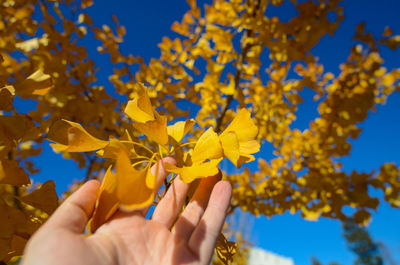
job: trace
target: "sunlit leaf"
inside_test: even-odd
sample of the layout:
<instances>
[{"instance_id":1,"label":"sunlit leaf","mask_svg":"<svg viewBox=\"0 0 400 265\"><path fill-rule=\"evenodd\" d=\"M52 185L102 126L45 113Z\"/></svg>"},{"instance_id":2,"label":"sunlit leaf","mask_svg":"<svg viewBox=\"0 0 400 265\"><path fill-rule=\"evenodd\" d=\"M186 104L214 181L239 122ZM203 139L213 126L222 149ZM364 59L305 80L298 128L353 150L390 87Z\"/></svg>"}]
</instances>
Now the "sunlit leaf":
<instances>
[{"instance_id":1,"label":"sunlit leaf","mask_svg":"<svg viewBox=\"0 0 400 265\"><path fill-rule=\"evenodd\" d=\"M255 140L258 132L258 129L252 120L249 111L245 109L241 109L237 114L228 127L221 133L220 137L222 146L224 150L224 155L234 164L239 168L244 163L249 162L254 160L254 158L251 154L258 152L260 148L259 142Z\"/></svg>"},{"instance_id":2,"label":"sunlit leaf","mask_svg":"<svg viewBox=\"0 0 400 265\"><path fill-rule=\"evenodd\" d=\"M205 132L203 133L197 141L197 142L193 150L192 156L191 156L193 163L202 162L206 160L218 159L223 157L223 152L218 136L211 127Z\"/></svg>"},{"instance_id":3,"label":"sunlit leaf","mask_svg":"<svg viewBox=\"0 0 400 265\"><path fill-rule=\"evenodd\" d=\"M183 138L191 129L195 123L195 121L191 119L189 120L183 121L179 121L174 124L167 127L168 133L168 135L172 137L178 144Z\"/></svg>"},{"instance_id":4,"label":"sunlit leaf","mask_svg":"<svg viewBox=\"0 0 400 265\"><path fill-rule=\"evenodd\" d=\"M196 179L199 178L205 178L209 176L213 176L219 173L218 165L222 158L218 158L220 159L213 159L207 162L198 163L192 164L194 165L188 166L179 167L166 163L164 168L168 171L178 174L181 180L186 183L190 183Z\"/></svg>"},{"instance_id":5,"label":"sunlit leaf","mask_svg":"<svg viewBox=\"0 0 400 265\"><path fill-rule=\"evenodd\" d=\"M109 144L107 145L102 149L96 152L96 155L103 158L109 158L116 159L122 147L129 151L129 156L132 158L136 156L135 146L133 141L131 140L133 139L120 141L115 139L110 139Z\"/></svg>"},{"instance_id":6,"label":"sunlit leaf","mask_svg":"<svg viewBox=\"0 0 400 265\"><path fill-rule=\"evenodd\" d=\"M58 152L85 152L97 150L105 147L109 142L98 139L90 135L80 124L73 122L65 120L59 120L53 124L49 131L47 138L51 141L56 142L56 144L51 144L54 150Z\"/></svg>"},{"instance_id":7,"label":"sunlit leaf","mask_svg":"<svg viewBox=\"0 0 400 265\"><path fill-rule=\"evenodd\" d=\"M168 142L167 121L166 117L156 114L156 119L154 120L148 121L145 123L134 123L133 126L136 129L140 132L144 134L152 140L162 145L166 145Z\"/></svg>"},{"instance_id":8,"label":"sunlit leaf","mask_svg":"<svg viewBox=\"0 0 400 265\"><path fill-rule=\"evenodd\" d=\"M32 74L25 79L22 83L17 86L16 87L16 93L24 97L28 97L30 95L46 95L54 86L53 81L50 75L46 74L41 70L38 70Z\"/></svg>"},{"instance_id":9,"label":"sunlit leaf","mask_svg":"<svg viewBox=\"0 0 400 265\"><path fill-rule=\"evenodd\" d=\"M115 213L119 206L119 202L116 193L117 181L116 176L111 170L111 165L107 170L105 174L99 191L98 198L96 203L96 207L93 214L89 224L90 231L93 233L103 224Z\"/></svg>"},{"instance_id":10,"label":"sunlit leaf","mask_svg":"<svg viewBox=\"0 0 400 265\"><path fill-rule=\"evenodd\" d=\"M233 260L233 256L237 253L238 249L237 244L234 242L228 241L222 233L221 233L219 237L218 238L215 250L215 252L220 260L225 264L230 264Z\"/></svg>"},{"instance_id":11,"label":"sunlit leaf","mask_svg":"<svg viewBox=\"0 0 400 265\"><path fill-rule=\"evenodd\" d=\"M137 122L141 123L145 123L149 121L153 121L155 119L152 105L149 97L146 92L144 92L138 97L132 100L128 101L128 103L124 111L131 119Z\"/></svg>"},{"instance_id":12,"label":"sunlit leaf","mask_svg":"<svg viewBox=\"0 0 400 265\"><path fill-rule=\"evenodd\" d=\"M150 171L150 163L143 170L136 170L131 164L126 151L121 150L117 158L116 165L116 180L117 178L116 196L120 204L120 210L129 211L149 206L153 202L155 194L155 184L156 176L153 176Z\"/></svg>"}]
</instances>

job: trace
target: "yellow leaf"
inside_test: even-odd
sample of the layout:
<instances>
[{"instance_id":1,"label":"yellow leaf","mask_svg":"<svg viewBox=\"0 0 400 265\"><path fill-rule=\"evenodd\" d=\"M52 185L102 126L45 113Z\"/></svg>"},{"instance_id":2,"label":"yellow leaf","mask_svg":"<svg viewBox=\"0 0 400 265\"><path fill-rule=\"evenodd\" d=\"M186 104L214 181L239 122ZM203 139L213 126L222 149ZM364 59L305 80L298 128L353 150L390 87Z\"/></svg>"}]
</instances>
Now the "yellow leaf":
<instances>
[{"instance_id":1,"label":"yellow leaf","mask_svg":"<svg viewBox=\"0 0 400 265\"><path fill-rule=\"evenodd\" d=\"M152 140L162 145L164 145L168 144L168 136L167 125L167 121L166 117L162 116L161 116L156 113L156 119L151 121L147 121L146 123L136 123L132 126L140 132L144 134Z\"/></svg>"},{"instance_id":2,"label":"yellow leaf","mask_svg":"<svg viewBox=\"0 0 400 265\"><path fill-rule=\"evenodd\" d=\"M187 0L187 3L190 5L191 9L195 9L197 7L196 0Z\"/></svg>"},{"instance_id":3,"label":"yellow leaf","mask_svg":"<svg viewBox=\"0 0 400 265\"><path fill-rule=\"evenodd\" d=\"M174 124L167 127L168 135L172 137L175 141L179 143L182 139L193 126L195 123L196 122L192 119L184 121L179 121Z\"/></svg>"},{"instance_id":4,"label":"yellow leaf","mask_svg":"<svg viewBox=\"0 0 400 265\"><path fill-rule=\"evenodd\" d=\"M178 167L175 166L167 163L165 165L165 169L170 172L172 172L178 174L181 180L186 183L190 183L196 179L199 178L204 178L210 176L216 175L219 172L218 165L222 158L218 159L213 159L207 162L201 163L197 163L190 166Z\"/></svg>"},{"instance_id":5,"label":"yellow leaf","mask_svg":"<svg viewBox=\"0 0 400 265\"><path fill-rule=\"evenodd\" d=\"M55 151L60 152L85 152L92 151L104 148L109 142L98 139L90 135L80 124L73 122L65 120L59 120L52 125L50 129L48 134L47 139L57 143L51 145Z\"/></svg>"},{"instance_id":6,"label":"yellow leaf","mask_svg":"<svg viewBox=\"0 0 400 265\"><path fill-rule=\"evenodd\" d=\"M23 169L18 166L18 162L17 161L9 160L3 159L5 160L0 160L0 184L10 184L16 186L18 186L30 184L30 180L28 175Z\"/></svg>"},{"instance_id":7,"label":"yellow leaf","mask_svg":"<svg viewBox=\"0 0 400 265\"><path fill-rule=\"evenodd\" d=\"M97 200L95 209L89 224L90 231L93 233L103 224L115 213L119 206L119 202L116 193L117 181L116 176L111 170L111 165L107 170L104 176L99 192Z\"/></svg>"},{"instance_id":8,"label":"yellow leaf","mask_svg":"<svg viewBox=\"0 0 400 265\"><path fill-rule=\"evenodd\" d=\"M89 7L93 5L94 1L92 0L82 0L81 3L81 8L84 8L82 9Z\"/></svg>"},{"instance_id":9,"label":"yellow leaf","mask_svg":"<svg viewBox=\"0 0 400 265\"><path fill-rule=\"evenodd\" d=\"M234 95L235 91L236 91L236 87L235 87L236 85L234 79L235 78L231 75L229 75L229 78L230 80L228 85L221 87L221 92L227 95Z\"/></svg>"},{"instance_id":10,"label":"yellow leaf","mask_svg":"<svg viewBox=\"0 0 400 265\"><path fill-rule=\"evenodd\" d=\"M223 135L225 136L220 137L221 144L224 151L224 156L230 160L230 161L236 165L240 157L240 154L239 147L240 149L239 142L235 133L234 132L230 132Z\"/></svg>"},{"instance_id":11,"label":"yellow leaf","mask_svg":"<svg viewBox=\"0 0 400 265\"><path fill-rule=\"evenodd\" d=\"M188 163L190 164L182 167L178 167L171 165L166 166L166 170L174 173L179 174L180 178L186 183L190 183L197 178L202 178L214 175L218 173L218 167L219 162L223 159L223 151L218 136L211 127L201 135L196 144L193 150L191 158Z\"/></svg>"},{"instance_id":12,"label":"yellow leaf","mask_svg":"<svg viewBox=\"0 0 400 265\"><path fill-rule=\"evenodd\" d=\"M140 96L129 101L124 111L131 119L137 122L141 123L145 123L148 121L152 121L155 119L152 105L149 97L146 91L144 93L140 95Z\"/></svg>"},{"instance_id":13,"label":"yellow leaf","mask_svg":"<svg viewBox=\"0 0 400 265\"><path fill-rule=\"evenodd\" d=\"M42 184L40 187L29 194L18 199L22 202L30 205L45 212L50 215L55 211L58 206L58 198L57 194L55 190L55 186L54 181L50 180Z\"/></svg>"},{"instance_id":14,"label":"yellow leaf","mask_svg":"<svg viewBox=\"0 0 400 265\"><path fill-rule=\"evenodd\" d=\"M218 136L211 127L208 130L201 135L196 144L193 150L192 157L191 156L193 163L198 163L203 162L206 160L218 159L223 157L223 152Z\"/></svg>"},{"instance_id":15,"label":"yellow leaf","mask_svg":"<svg viewBox=\"0 0 400 265\"><path fill-rule=\"evenodd\" d=\"M235 242L227 241L227 240L223 234L221 233L219 237L218 238L216 246L215 251L219 259L225 264L229 264L233 261L233 257L237 252L237 245Z\"/></svg>"},{"instance_id":16,"label":"yellow leaf","mask_svg":"<svg viewBox=\"0 0 400 265\"><path fill-rule=\"evenodd\" d=\"M224 154L235 166L239 168L244 163L252 161L255 159L251 154L255 153L259 151L260 145L255 139L258 133L258 128L251 119L251 116L249 111L245 109L241 109L237 114L228 127L223 131L219 137L222 145ZM240 156L237 156L237 146L239 146L239 152Z\"/></svg>"},{"instance_id":17,"label":"yellow leaf","mask_svg":"<svg viewBox=\"0 0 400 265\"><path fill-rule=\"evenodd\" d=\"M254 140L257 135L258 131L257 127L252 120L250 112L246 109L240 109L239 111L228 127L227 127L221 135L223 135L229 132L235 132L237 136L239 141L247 141Z\"/></svg>"},{"instance_id":18,"label":"yellow leaf","mask_svg":"<svg viewBox=\"0 0 400 265\"><path fill-rule=\"evenodd\" d=\"M17 94L23 97L29 96L32 95L44 95L48 93L54 86L53 81L50 75L46 74L41 70L38 70L32 74L20 84L16 86L16 90Z\"/></svg>"},{"instance_id":19,"label":"yellow leaf","mask_svg":"<svg viewBox=\"0 0 400 265\"><path fill-rule=\"evenodd\" d=\"M134 145L132 140L128 141L124 141L122 142L116 139L112 139L108 142L110 143L102 149L96 152L96 155L102 158L109 158L116 159L118 155L121 148L125 148L129 153L129 157L133 158L134 157L136 156L136 152L134 148Z\"/></svg>"},{"instance_id":20,"label":"yellow leaf","mask_svg":"<svg viewBox=\"0 0 400 265\"><path fill-rule=\"evenodd\" d=\"M83 23L87 24L91 26L93 23L92 19L88 14L82 13L80 14L79 14L78 18L78 22L79 24Z\"/></svg>"},{"instance_id":21,"label":"yellow leaf","mask_svg":"<svg viewBox=\"0 0 400 265\"><path fill-rule=\"evenodd\" d=\"M24 51L25 52L29 52L33 50L38 48L39 46L39 38L36 37L25 41L20 42L15 44L15 47Z\"/></svg>"},{"instance_id":22,"label":"yellow leaf","mask_svg":"<svg viewBox=\"0 0 400 265\"><path fill-rule=\"evenodd\" d=\"M156 176L151 175L150 168L150 163L143 169L139 171L132 167L128 155L125 150L121 150L116 161L116 180L117 178L116 196L120 204L120 210L130 211L149 206L153 202L155 194L154 188L155 190Z\"/></svg>"},{"instance_id":23,"label":"yellow leaf","mask_svg":"<svg viewBox=\"0 0 400 265\"><path fill-rule=\"evenodd\" d=\"M303 207L302 210L302 217L307 220L312 221L317 221L319 217L321 214L319 210L314 210L308 209L305 207Z\"/></svg>"}]
</instances>

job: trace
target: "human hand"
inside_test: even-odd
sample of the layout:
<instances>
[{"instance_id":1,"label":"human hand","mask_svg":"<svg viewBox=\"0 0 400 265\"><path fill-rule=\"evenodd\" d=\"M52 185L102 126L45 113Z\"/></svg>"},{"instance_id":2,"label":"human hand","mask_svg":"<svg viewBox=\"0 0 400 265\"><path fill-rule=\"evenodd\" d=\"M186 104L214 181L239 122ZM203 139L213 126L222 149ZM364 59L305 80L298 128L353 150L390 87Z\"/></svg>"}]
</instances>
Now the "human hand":
<instances>
[{"instance_id":1,"label":"human hand","mask_svg":"<svg viewBox=\"0 0 400 265\"><path fill-rule=\"evenodd\" d=\"M165 195L154 210L151 220L144 219L148 209L137 210L129 213L118 211L107 223L103 225L93 234L89 236L84 235L85 226L93 211L100 183L94 180L87 182L78 190L67 199L29 241L24 254L22 265L47 264L76 264L94 265L125 264L209 264L229 206L232 191L229 183L225 181L219 181L220 175L202 179L193 197L181 215L178 217L184 203L189 186L176 178ZM165 158L160 162L156 191L160 188L162 182L169 173L163 167L164 162L173 163L173 158ZM157 167L153 165L152 171L153 175Z\"/></svg>"}]
</instances>

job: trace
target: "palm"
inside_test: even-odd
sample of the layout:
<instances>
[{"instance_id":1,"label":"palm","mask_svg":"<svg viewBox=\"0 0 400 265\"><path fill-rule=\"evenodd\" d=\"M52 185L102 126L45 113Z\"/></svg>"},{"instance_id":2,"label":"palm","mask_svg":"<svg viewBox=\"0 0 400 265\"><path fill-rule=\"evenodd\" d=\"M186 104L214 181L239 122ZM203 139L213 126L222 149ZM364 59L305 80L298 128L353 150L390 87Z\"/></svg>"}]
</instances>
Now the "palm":
<instances>
[{"instance_id":1,"label":"palm","mask_svg":"<svg viewBox=\"0 0 400 265\"><path fill-rule=\"evenodd\" d=\"M100 264L130 264L208 264L211 259L216 240L220 232L229 205L231 190L229 183L222 181L218 182L219 176L213 176L202 180L191 201L179 217L189 186L176 178L171 187L155 209L151 221L144 218L148 209L129 213L117 212L110 221L103 225L92 235L85 238L82 234L88 218L92 212L98 188L98 182L88 183L79 191L68 199L39 231L33 238L27 247L24 264L35 264L37 259L42 264ZM167 174L161 166L159 174L159 186ZM53 255L48 254L53 251Z\"/></svg>"},{"instance_id":2,"label":"palm","mask_svg":"<svg viewBox=\"0 0 400 265\"><path fill-rule=\"evenodd\" d=\"M113 250L117 252L111 255L115 257L122 257L119 264L195 264L199 261L195 254L190 249L187 242L181 237L171 232L163 225L155 221L149 221L137 215L132 217L124 217L118 220L114 220L110 223L99 230L99 232L92 237L98 244L103 241L103 246L109 245L108 238L102 235L110 234L114 235L112 244L114 245ZM136 252L128 251L134 249Z\"/></svg>"}]
</instances>

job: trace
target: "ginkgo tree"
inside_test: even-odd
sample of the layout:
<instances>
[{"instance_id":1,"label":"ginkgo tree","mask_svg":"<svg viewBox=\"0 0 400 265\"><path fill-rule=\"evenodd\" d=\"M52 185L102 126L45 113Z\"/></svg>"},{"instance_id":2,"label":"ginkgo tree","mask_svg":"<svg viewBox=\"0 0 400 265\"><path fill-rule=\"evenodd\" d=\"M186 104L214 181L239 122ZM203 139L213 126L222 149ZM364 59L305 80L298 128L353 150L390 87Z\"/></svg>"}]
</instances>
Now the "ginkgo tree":
<instances>
[{"instance_id":1,"label":"ginkgo tree","mask_svg":"<svg viewBox=\"0 0 400 265\"><path fill-rule=\"evenodd\" d=\"M345 205L354 208L354 221L366 224L381 201L368 192L371 187L382 190L386 201L396 208L400 206L400 168L392 163L383 164L378 173L345 172L337 159L350 154L350 141L357 138L361 131L359 125L378 104L384 104L388 96L400 90L400 69L387 69L380 52L383 48L398 49L400 38L387 26L380 37L373 36L364 24L357 25L354 45L337 75L325 71L312 50L326 34L333 35L344 16L339 0L215 0L209 5L198 4L193 0L188 0L189 8L180 22L175 22L170 28L181 36L174 39L164 37L159 45L162 54L145 64L142 58L120 53L120 47L126 31L115 16L113 26L101 25L102 21L93 21L86 9L93 4L90 0L7 0L0 2L0 209L0 259L3 263L12 262L21 254L28 239L58 206L58 198L55 190L56 176L41 185L29 185L39 171L31 159L40 154L46 139L51 140L54 151L77 162L79 167L86 170L84 181L95 177L102 181L95 211L89 225L91 233L108 220L117 209L128 211L157 203L161 195L154 192L155 177L148 169L163 157L174 156L178 164L165 166L171 175L164 184L167 190L171 181L177 176L194 188L200 179L217 173L219 164L224 157L243 170L236 174L223 173L233 186L232 212L236 207L256 215L272 216L286 211L299 212L305 219L315 219L321 216L343 220L347 218L343 211ZM313 99L319 102L318 115L305 130L293 129L291 125L296 119L298 106L304 100L300 94L305 88L313 91ZM109 54L109 83L101 84L97 77L99 66L87 50L94 48L81 45L88 39L97 40L99 54ZM217 245L217 255L222 263L231 263L235 246L221 235ZM282 5L284 1L298 11L294 16L284 22L269 12L271 6ZM275 157L268 161L257 151L265 141L273 145ZM14 99L26 99L36 103L29 112L23 111L14 103ZM198 111L192 116L180 105L198 105ZM258 170L250 171L245 164L258 158ZM119 102L117 95L128 96L128 102ZM66 197L80 184L65 192Z\"/></svg>"}]
</instances>

